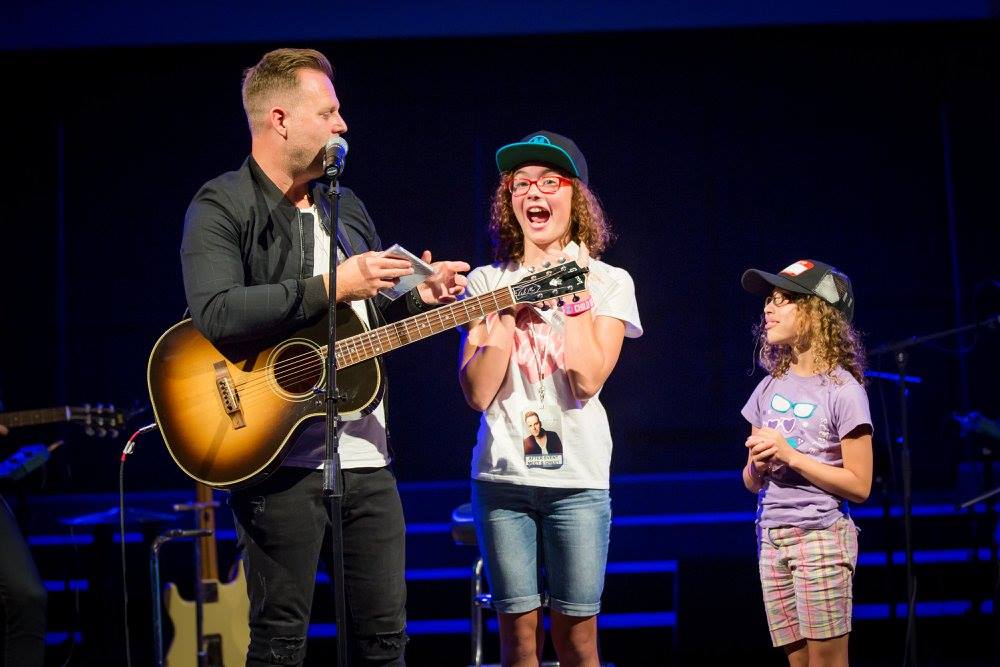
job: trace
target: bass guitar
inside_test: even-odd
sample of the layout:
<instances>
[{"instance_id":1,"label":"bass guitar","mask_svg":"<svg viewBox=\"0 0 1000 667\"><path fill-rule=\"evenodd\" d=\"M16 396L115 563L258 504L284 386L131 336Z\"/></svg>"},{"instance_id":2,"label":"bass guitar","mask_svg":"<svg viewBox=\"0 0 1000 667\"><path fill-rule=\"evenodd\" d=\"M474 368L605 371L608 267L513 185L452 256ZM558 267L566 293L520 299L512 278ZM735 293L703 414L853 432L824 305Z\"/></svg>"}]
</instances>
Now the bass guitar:
<instances>
[{"instance_id":1,"label":"bass guitar","mask_svg":"<svg viewBox=\"0 0 1000 667\"><path fill-rule=\"evenodd\" d=\"M154 413L167 449L181 470L197 481L212 487L237 488L257 481L277 468L300 432L325 415L324 399L327 327L325 318L285 339L216 347L197 331L189 318L168 329L153 347L146 374ZM338 303L335 353L340 414L344 420L356 419L375 410L385 390L381 354L510 307L555 299L584 290L586 269L569 260L528 276L521 281L368 331L349 305Z\"/></svg>"},{"instance_id":2,"label":"bass guitar","mask_svg":"<svg viewBox=\"0 0 1000 667\"><path fill-rule=\"evenodd\" d=\"M199 570L203 599L203 635L205 663L202 667L235 667L245 665L249 642L249 603L243 563L238 561L234 578L228 583L220 583L215 534L215 504L210 487L198 484L196 488L196 503L190 507L198 512L198 528L212 531L209 536L200 538L200 555ZM196 602L182 599L175 584L167 584L164 593L164 605L174 630L174 636L166 657L167 667L198 667Z\"/></svg>"}]
</instances>

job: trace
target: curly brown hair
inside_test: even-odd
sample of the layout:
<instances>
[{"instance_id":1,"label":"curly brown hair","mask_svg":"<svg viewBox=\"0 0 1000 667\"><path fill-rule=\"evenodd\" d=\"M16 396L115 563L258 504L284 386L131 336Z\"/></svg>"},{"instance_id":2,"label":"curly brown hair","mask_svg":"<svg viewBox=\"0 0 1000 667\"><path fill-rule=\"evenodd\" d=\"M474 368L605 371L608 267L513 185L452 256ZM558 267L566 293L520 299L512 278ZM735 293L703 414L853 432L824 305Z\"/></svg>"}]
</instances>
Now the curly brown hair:
<instances>
[{"instance_id":1,"label":"curly brown hair","mask_svg":"<svg viewBox=\"0 0 1000 667\"><path fill-rule=\"evenodd\" d=\"M817 367L835 380L834 369L839 366L849 373L861 384L865 384L864 372L866 365L865 352L859 334L841 312L822 298L812 295L790 295L797 308L796 325L796 340L791 344L768 344L763 317L754 330L761 348L758 357L759 364L774 377L780 377L787 373L791 364L793 349L812 349Z\"/></svg>"},{"instance_id":2,"label":"curly brown hair","mask_svg":"<svg viewBox=\"0 0 1000 667\"><path fill-rule=\"evenodd\" d=\"M613 240L614 236L610 229L603 209L596 195L579 178L571 177L573 190L570 223L565 242L573 241L586 244L592 257L599 258ZM521 262L524 256L524 240L522 231L515 216L508 187L512 172L503 172L492 199L489 228L496 260L502 262Z\"/></svg>"}]
</instances>

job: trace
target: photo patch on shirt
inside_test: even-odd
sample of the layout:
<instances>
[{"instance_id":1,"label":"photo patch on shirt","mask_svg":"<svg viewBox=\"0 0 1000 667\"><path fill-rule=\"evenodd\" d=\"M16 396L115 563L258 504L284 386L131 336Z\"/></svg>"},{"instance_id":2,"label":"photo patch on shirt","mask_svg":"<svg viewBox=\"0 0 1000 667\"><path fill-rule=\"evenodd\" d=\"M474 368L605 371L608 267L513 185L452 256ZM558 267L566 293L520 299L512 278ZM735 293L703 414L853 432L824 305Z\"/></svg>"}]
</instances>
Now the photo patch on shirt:
<instances>
[{"instance_id":1,"label":"photo patch on shirt","mask_svg":"<svg viewBox=\"0 0 1000 667\"><path fill-rule=\"evenodd\" d=\"M558 407L533 405L522 412L523 436L523 444L526 468L534 468L554 469L563 466L563 450L561 420L561 412Z\"/></svg>"}]
</instances>

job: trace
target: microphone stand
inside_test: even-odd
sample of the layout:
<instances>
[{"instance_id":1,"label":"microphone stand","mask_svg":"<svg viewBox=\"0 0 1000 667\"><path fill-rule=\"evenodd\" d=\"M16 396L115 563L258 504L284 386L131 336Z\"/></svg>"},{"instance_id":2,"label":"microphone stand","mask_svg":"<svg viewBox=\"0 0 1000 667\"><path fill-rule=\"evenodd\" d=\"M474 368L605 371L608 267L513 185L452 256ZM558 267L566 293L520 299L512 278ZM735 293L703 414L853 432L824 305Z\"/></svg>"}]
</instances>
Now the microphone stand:
<instances>
[{"instance_id":1,"label":"microphone stand","mask_svg":"<svg viewBox=\"0 0 1000 667\"><path fill-rule=\"evenodd\" d=\"M917 583L913 571L912 520L912 472L909 441L907 403L908 394L906 368L908 360L908 348L929 341L984 327L996 328L1000 323L1000 316L995 315L980 322L922 336L915 336L895 342L882 345L870 351L868 356L876 356L889 353L893 354L897 365L900 408L900 459L903 500L903 518L905 563L907 586L907 623L903 665L916 665L916 637L915 616Z\"/></svg>"},{"instance_id":2,"label":"microphone stand","mask_svg":"<svg viewBox=\"0 0 1000 667\"><path fill-rule=\"evenodd\" d=\"M340 396L336 381L336 330L337 322L336 305L337 231L339 227L339 208L341 192L338 180L339 176L335 171L330 177L330 183L326 193L331 205L329 252L328 338L327 343L325 400L326 410L325 456L323 470L323 493L326 500L331 526L331 580L333 584L335 605L338 665L342 667L349 667L348 637L343 556L344 551L341 509L342 505L343 489L339 443L341 419L338 413L338 403Z\"/></svg>"}]
</instances>

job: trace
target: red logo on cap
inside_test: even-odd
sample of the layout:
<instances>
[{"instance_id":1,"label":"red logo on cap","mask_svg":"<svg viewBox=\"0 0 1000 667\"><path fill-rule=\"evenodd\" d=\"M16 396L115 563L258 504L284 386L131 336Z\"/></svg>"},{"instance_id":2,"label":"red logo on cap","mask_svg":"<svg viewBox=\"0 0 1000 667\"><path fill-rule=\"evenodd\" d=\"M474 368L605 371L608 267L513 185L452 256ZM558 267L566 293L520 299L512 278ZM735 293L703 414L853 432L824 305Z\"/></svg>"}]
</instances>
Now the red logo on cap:
<instances>
[{"instance_id":1,"label":"red logo on cap","mask_svg":"<svg viewBox=\"0 0 1000 667\"><path fill-rule=\"evenodd\" d=\"M782 274L793 276L797 276L815 267L814 264L807 260L799 260L779 272Z\"/></svg>"}]
</instances>

